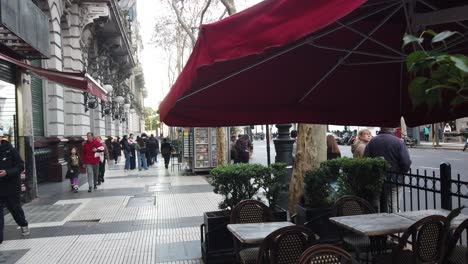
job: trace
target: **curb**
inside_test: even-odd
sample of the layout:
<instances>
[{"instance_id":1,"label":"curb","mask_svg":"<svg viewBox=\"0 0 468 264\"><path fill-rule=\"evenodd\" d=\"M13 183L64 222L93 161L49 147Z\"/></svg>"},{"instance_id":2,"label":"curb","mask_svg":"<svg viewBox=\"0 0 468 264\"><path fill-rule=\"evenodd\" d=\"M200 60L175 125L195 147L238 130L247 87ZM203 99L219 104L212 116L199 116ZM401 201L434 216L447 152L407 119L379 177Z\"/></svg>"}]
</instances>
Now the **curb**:
<instances>
[{"instance_id":1,"label":"curb","mask_svg":"<svg viewBox=\"0 0 468 264\"><path fill-rule=\"evenodd\" d=\"M463 146L439 146L427 145L429 146L421 145L416 145L418 146L410 147L408 148L411 149L411 148L418 149L433 149L450 150L456 150L461 151L463 150Z\"/></svg>"}]
</instances>

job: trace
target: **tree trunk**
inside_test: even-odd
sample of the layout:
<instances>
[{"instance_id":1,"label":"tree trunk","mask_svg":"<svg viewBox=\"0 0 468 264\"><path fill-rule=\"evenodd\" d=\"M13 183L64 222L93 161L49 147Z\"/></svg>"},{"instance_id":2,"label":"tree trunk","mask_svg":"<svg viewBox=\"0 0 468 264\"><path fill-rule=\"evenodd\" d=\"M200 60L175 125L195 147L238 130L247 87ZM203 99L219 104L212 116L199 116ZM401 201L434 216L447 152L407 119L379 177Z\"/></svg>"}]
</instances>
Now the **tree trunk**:
<instances>
[{"instance_id":1,"label":"tree trunk","mask_svg":"<svg viewBox=\"0 0 468 264\"><path fill-rule=\"evenodd\" d=\"M227 153L226 146L226 137L225 128L223 127L218 127L217 129L216 127L217 136L216 140L217 144L217 164L218 166L226 163L226 151Z\"/></svg>"},{"instance_id":2,"label":"tree trunk","mask_svg":"<svg viewBox=\"0 0 468 264\"><path fill-rule=\"evenodd\" d=\"M226 149L226 144L227 140L226 137L225 128L221 127L218 127L217 130L217 164L218 166L226 163L227 160L226 155L227 150ZM229 15L234 15L237 11L235 5L234 0L221 0L222 3L225 7L228 12Z\"/></svg>"},{"instance_id":3,"label":"tree trunk","mask_svg":"<svg viewBox=\"0 0 468 264\"><path fill-rule=\"evenodd\" d=\"M298 135L296 143L297 150L296 148L295 162L293 168L289 190L288 207L290 214L294 214L296 211L296 206L300 201L304 194L304 172L313 168L319 167L320 163L326 160L326 126L324 125L298 124Z\"/></svg>"}]
</instances>

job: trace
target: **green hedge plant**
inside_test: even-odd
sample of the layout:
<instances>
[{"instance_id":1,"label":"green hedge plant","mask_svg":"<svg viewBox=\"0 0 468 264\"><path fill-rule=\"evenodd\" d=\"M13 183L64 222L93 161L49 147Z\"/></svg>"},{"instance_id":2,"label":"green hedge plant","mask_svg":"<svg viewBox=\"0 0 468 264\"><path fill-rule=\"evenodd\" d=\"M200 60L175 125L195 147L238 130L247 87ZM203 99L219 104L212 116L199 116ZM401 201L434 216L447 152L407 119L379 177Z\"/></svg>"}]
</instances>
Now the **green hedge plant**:
<instances>
[{"instance_id":1,"label":"green hedge plant","mask_svg":"<svg viewBox=\"0 0 468 264\"><path fill-rule=\"evenodd\" d=\"M381 158L361 158L357 159L347 158L342 158L338 160L341 162L341 171L337 182L339 195L353 195L358 196L368 201L372 204L375 204L382 190L386 173L390 167L387 161Z\"/></svg>"},{"instance_id":2,"label":"green hedge plant","mask_svg":"<svg viewBox=\"0 0 468 264\"><path fill-rule=\"evenodd\" d=\"M330 171L328 168L321 166L321 167L307 171L304 176L305 192L304 201L304 205L308 207L315 208L322 208L329 207L333 202L332 196L333 192L331 185L332 179Z\"/></svg>"},{"instance_id":3,"label":"green hedge plant","mask_svg":"<svg viewBox=\"0 0 468 264\"><path fill-rule=\"evenodd\" d=\"M286 168L288 164L284 163L271 163L270 173L266 175L263 179L262 187L265 191L265 196L268 202L270 208L274 208L277 204L279 195L281 191L286 191L287 189L285 182L286 177L288 172Z\"/></svg>"},{"instance_id":4,"label":"green hedge plant","mask_svg":"<svg viewBox=\"0 0 468 264\"><path fill-rule=\"evenodd\" d=\"M223 200L219 204L219 208L223 210L226 209L230 210L239 202L246 199L252 199L263 186L264 179L270 177L270 169L259 164L242 164L225 164L211 170L209 178L209 182L214 188L214 192L223 196Z\"/></svg>"}]
</instances>

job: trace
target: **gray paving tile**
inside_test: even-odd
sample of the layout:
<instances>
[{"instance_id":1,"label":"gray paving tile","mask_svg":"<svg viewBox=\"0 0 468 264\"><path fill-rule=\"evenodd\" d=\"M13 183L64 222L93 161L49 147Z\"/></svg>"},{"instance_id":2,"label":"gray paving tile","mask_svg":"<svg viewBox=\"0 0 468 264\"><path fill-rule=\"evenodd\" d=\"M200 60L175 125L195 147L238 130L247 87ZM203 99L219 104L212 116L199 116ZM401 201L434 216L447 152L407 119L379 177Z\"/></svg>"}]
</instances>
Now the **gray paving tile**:
<instances>
[{"instance_id":1,"label":"gray paving tile","mask_svg":"<svg viewBox=\"0 0 468 264\"><path fill-rule=\"evenodd\" d=\"M155 197L153 196L144 196L140 197L131 197L128 202L126 206L127 207L142 207L151 206L155 206Z\"/></svg>"},{"instance_id":2,"label":"gray paving tile","mask_svg":"<svg viewBox=\"0 0 468 264\"><path fill-rule=\"evenodd\" d=\"M24 255L28 252L28 249L23 249L25 250L6 250L0 251L0 264L11 264L15 263Z\"/></svg>"},{"instance_id":3,"label":"gray paving tile","mask_svg":"<svg viewBox=\"0 0 468 264\"><path fill-rule=\"evenodd\" d=\"M170 262L182 260L186 260L197 259L201 258L200 245L200 241L188 241L184 242L172 243L164 244L160 244L156 249L156 262Z\"/></svg>"},{"instance_id":4,"label":"gray paving tile","mask_svg":"<svg viewBox=\"0 0 468 264\"><path fill-rule=\"evenodd\" d=\"M93 220L77 221L71 221L67 222L62 226L40 227L36 228L31 228L31 235L27 237L22 237L17 227L12 225L5 226L4 236L4 240L24 239L68 236L81 235L106 234L130 232L141 230L158 230L179 228L192 227L199 227L203 222L203 216L198 217L184 217L173 219L149 220L123 221L119 222L101 223Z\"/></svg>"},{"instance_id":5,"label":"gray paving tile","mask_svg":"<svg viewBox=\"0 0 468 264\"><path fill-rule=\"evenodd\" d=\"M32 205L28 204L22 207L24 211L28 222L32 223L53 222L58 222L62 221L81 204L50 205ZM5 225L16 225L15 221L9 213L5 218Z\"/></svg>"}]
</instances>

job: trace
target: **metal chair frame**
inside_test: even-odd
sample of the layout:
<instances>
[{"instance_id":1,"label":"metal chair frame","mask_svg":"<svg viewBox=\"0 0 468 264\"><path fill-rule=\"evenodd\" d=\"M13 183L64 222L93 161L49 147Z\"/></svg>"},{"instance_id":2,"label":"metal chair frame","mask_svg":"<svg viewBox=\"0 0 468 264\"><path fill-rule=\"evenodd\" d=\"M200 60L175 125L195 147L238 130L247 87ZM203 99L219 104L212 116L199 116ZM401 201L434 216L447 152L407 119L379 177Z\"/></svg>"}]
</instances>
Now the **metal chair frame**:
<instances>
[{"instance_id":1,"label":"metal chair frame","mask_svg":"<svg viewBox=\"0 0 468 264\"><path fill-rule=\"evenodd\" d=\"M254 223L269 222L273 221L273 215L271 210L266 205L259 201L251 199L247 200L244 200L240 202L232 209L230 217L230 224L245 223ZM233 241L236 259L239 264L240 260L240 256L239 253L242 249L242 245L238 239L233 235ZM261 214L260 216L256 215L249 219L248 214L249 212L253 212L252 209L257 209ZM245 212L248 215L244 215Z\"/></svg>"},{"instance_id":2,"label":"metal chair frame","mask_svg":"<svg viewBox=\"0 0 468 264\"><path fill-rule=\"evenodd\" d=\"M316 234L307 228L300 226L288 226L279 229L273 232L266 237L260 247L259 253L257 257L257 264L293 264L297 263L303 251L316 242ZM297 241L300 241L300 248L298 248ZM296 252L297 258L294 253L294 252ZM288 255L281 255L285 253Z\"/></svg>"},{"instance_id":3,"label":"metal chair frame","mask_svg":"<svg viewBox=\"0 0 468 264\"><path fill-rule=\"evenodd\" d=\"M449 260L450 255L452 254L458 242L461 238L461 236L463 232L464 231L468 232L468 219L466 219L458 226L448 240L447 247L446 255L444 263L450 263L452 264ZM466 253L465 260L468 260L468 250L466 250ZM457 263L453 263L454 264L459 264Z\"/></svg>"},{"instance_id":4,"label":"metal chair frame","mask_svg":"<svg viewBox=\"0 0 468 264\"><path fill-rule=\"evenodd\" d=\"M350 253L339 247L329 244L319 244L321 245L316 245L309 248L301 255L299 263L302 264L342 264L355 263Z\"/></svg>"}]
</instances>

